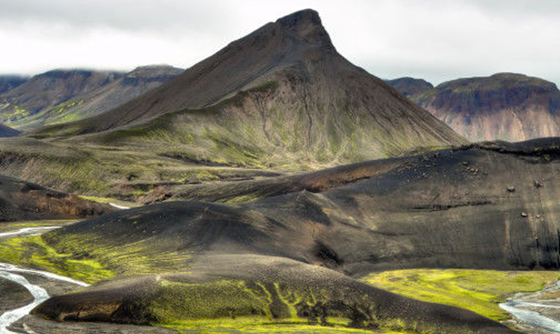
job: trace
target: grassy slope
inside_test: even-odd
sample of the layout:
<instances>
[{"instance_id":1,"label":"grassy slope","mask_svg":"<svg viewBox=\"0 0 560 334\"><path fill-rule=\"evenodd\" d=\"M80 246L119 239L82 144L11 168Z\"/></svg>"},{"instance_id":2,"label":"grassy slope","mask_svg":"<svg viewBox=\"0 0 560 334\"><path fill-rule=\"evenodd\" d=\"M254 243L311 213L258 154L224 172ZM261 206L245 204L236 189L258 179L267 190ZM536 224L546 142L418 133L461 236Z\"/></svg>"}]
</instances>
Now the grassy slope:
<instances>
[{"instance_id":1,"label":"grassy slope","mask_svg":"<svg viewBox=\"0 0 560 334\"><path fill-rule=\"evenodd\" d=\"M104 265L98 261L90 259L84 259L82 255L78 254L74 254L62 253L47 245L39 235L25 238L14 238L6 240L0 242L0 261L10 263L16 265L44 270L90 283L96 282L100 280L113 277L114 273L110 270L106 269Z\"/></svg>"},{"instance_id":2,"label":"grassy slope","mask_svg":"<svg viewBox=\"0 0 560 334\"><path fill-rule=\"evenodd\" d=\"M508 319L507 313L500 309L498 304L515 293L538 291L546 285L560 278L560 273L539 271L527 272L451 269L447 270L431 269L414 269L373 273L361 280L368 284L412 298L424 301L441 303L470 310L495 320L501 321ZM163 254L161 258L148 261L137 254L133 248L123 254L117 254L108 249L100 249L90 260L91 255L80 254L77 250L54 249L46 244L39 235L26 238L16 238L0 242L0 261L46 270L91 283L112 277L117 273L136 274L155 273L161 261L173 261L168 258L173 254ZM313 325L296 317L289 319L277 320L260 317L223 318L200 320L175 320L175 315L167 312L157 314L163 310L175 310L180 313L186 305L199 305L197 312L207 312L196 300L198 294L193 295L191 303L184 299L174 307L169 307L173 302L177 303L176 295L186 295L179 292L184 289L192 292L193 285L184 286L171 282L161 282L167 286L167 295L163 294L158 301L165 304L165 308L158 306L157 302L151 306L159 318L153 324L166 327L182 332L196 332L271 333L275 332L290 333L398 333L384 330L372 331L357 330L347 327L347 319L328 319L329 327ZM236 282L217 282L220 287L201 285L197 288L202 296L219 291L238 291ZM236 297L242 303L243 296ZM228 288L232 283L235 289ZM154 262L155 268L148 264Z\"/></svg>"},{"instance_id":3,"label":"grassy slope","mask_svg":"<svg viewBox=\"0 0 560 334\"><path fill-rule=\"evenodd\" d=\"M374 273L363 278L362 281L377 287L403 295L411 298L429 302L435 302L458 307L470 310L492 319L500 321L509 318L508 313L499 308L498 304L504 302L506 298L520 292L531 292L541 290L546 285L560 278L560 272L548 272L540 271L522 272L482 270L450 269L446 270L436 269L413 269L411 270L402 270Z\"/></svg>"}]
</instances>

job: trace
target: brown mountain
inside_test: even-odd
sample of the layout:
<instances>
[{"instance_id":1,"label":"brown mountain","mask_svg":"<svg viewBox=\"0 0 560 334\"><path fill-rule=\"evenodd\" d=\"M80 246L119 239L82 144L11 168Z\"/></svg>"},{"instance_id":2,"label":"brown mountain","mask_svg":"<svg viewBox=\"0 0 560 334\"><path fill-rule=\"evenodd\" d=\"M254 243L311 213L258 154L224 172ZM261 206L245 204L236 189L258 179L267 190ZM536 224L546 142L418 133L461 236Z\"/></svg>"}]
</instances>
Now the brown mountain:
<instances>
[{"instance_id":1,"label":"brown mountain","mask_svg":"<svg viewBox=\"0 0 560 334\"><path fill-rule=\"evenodd\" d=\"M84 137L83 142L97 141L105 144L125 144L138 145L139 139L144 138L153 146L160 142L168 148L170 140L179 154L191 160L205 160L223 163L260 165L300 164L314 165L353 161L396 155L419 146L445 146L466 141L427 112L410 102L381 80L350 63L337 52L316 11L304 10L265 25L249 35L230 44L214 55L192 67L176 78L136 99L101 115L73 123L45 128L35 133L35 137L87 134L110 130L99 135Z\"/></svg>"},{"instance_id":2,"label":"brown mountain","mask_svg":"<svg viewBox=\"0 0 560 334\"><path fill-rule=\"evenodd\" d=\"M31 130L45 125L65 123L82 119L97 115L129 101L159 86L163 83L179 75L183 70L175 67L164 65L151 65L139 67L128 73L115 79L110 82L95 89L82 92L50 108L46 108L35 114L22 119L18 124L20 129L25 130Z\"/></svg>"},{"instance_id":3,"label":"brown mountain","mask_svg":"<svg viewBox=\"0 0 560 334\"><path fill-rule=\"evenodd\" d=\"M518 141L541 137L551 137L560 135L560 92L554 83L537 78L514 73L500 73L487 77L478 77L455 80L443 83L431 90L410 91L406 87L395 85L396 88L450 126L456 131L471 141L494 140Z\"/></svg>"}]
</instances>

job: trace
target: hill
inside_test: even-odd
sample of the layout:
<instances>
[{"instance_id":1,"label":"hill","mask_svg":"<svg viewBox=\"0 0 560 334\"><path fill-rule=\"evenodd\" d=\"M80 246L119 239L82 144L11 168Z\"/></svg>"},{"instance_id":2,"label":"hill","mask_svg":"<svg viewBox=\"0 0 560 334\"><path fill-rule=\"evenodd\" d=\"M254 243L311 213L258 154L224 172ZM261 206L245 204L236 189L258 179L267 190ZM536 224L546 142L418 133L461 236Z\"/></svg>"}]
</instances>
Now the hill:
<instances>
[{"instance_id":1,"label":"hill","mask_svg":"<svg viewBox=\"0 0 560 334\"><path fill-rule=\"evenodd\" d=\"M363 160L397 155L419 146L442 146L465 143L463 139L424 110L411 103L382 81L350 63L336 51L317 13L311 10L305 10L267 24L249 35L231 43L214 55L190 68L173 80L113 110L85 120L41 129L31 135L37 138L102 133L83 138L83 142L94 142L109 145L137 144L139 139L148 139L152 143L174 141L178 155L191 160L203 160L238 165L268 166L284 164L288 161L298 161L309 166L314 166Z\"/></svg>"},{"instance_id":2,"label":"hill","mask_svg":"<svg viewBox=\"0 0 560 334\"><path fill-rule=\"evenodd\" d=\"M554 137L560 135L560 92L554 83L537 78L514 73L499 73L488 77L480 77L459 79L443 83L431 90L410 91L409 98L425 108L460 134L472 141L491 140L519 141L543 137ZM402 92L407 93L404 87L394 86Z\"/></svg>"},{"instance_id":3,"label":"hill","mask_svg":"<svg viewBox=\"0 0 560 334\"><path fill-rule=\"evenodd\" d=\"M26 82L30 79L29 78L24 76L12 75L0 75L0 94L17 87Z\"/></svg>"},{"instance_id":4,"label":"hill","mask_svg":"<svg viewBox=\"0 0 560 334\"><path fill-rule=\"evenodd\" d=\"M31 130L45 125L65 123L94 116L118 106L159 86L163 83L171 79L180 74L184 70L165 65L152 65L139 67L128 73L113 80L112 81L93 90L89 90L70 97L64 101L27 117L20 122L22 130Z\"/></svg>"},{"instance_id":5,"label":"hill","mask_svg":"<svg viewBox=\"0 0 560 334\"><path fill-rule=\"evenodd\" d=\"M105 265L118 275L142 275L103 283L76 294L54 297L34 312L60 320L105 321L160 324L230 316L282 319L297 316L320 322L321 316L346 318L350 326L410 331L495 333L511 331L477 315L434 304L419 304L360 285L352 279L379 270L414 268L472 268L505 270L556 269L560 267L558 241L560 207L557 203L559 184L552 176L560 161L560 139L554 138L512 144L501 142L477 144L395 159L366 162L294 176L282 176L276 184L267 180L269 194L263 194L261 187L240 184L246 195L259 198L247 204L224 204L176 201L107 214L44 234L45 244L63 254L80 254ZM201 294L209 297L203 302L185 297ZM269 307L257 302L268 295ZM349 291L359 291L360 301ZM212 188L218 195L225 189Z\"/></svg>"},{"instance_id":6,"label":"hill","mask_svg":"<svg viewBox=\"0 0 560 334\"><path fill-rule=\"evenodd\" d=\"M27 117L32 116L40 112L51 108L79 94L95 90L123 76L123 74L118 72L114 72L83 70L53 70L33 77L26 82L0 95L0 121L10 126L17 128L25 124Z\"/></svg>"},{"instance_id":7,"label":"hill","mask_svg":"<svg viewBox=\"0 0 560 334\"><path fill-rule=\"evenodd\" d=\"M416 96L430 91L435 87L430 83L422 79L418 79L410 77L404 77L385 81L406 97Z\"/></svg>"}]
</instances>

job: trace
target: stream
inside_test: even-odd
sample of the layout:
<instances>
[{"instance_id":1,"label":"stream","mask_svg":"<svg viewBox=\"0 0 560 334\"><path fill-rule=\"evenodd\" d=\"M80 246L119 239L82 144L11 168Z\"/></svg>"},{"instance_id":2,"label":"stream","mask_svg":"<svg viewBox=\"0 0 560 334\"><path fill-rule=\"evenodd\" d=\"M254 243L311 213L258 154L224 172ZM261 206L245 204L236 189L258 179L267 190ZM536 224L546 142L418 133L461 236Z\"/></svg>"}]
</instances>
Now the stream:
<instances>
[{"instance_id":1,"label":"stream","mask_svg":"<svg viewBox=\"0 0 560 334\"><path fill-rule=\"evenodd\" d=\"M8 311L0 315L0 334L17 334L7 328L26 315L38 305L50 297L45 289L37 285L30 283L24 275L38 275L52 280L61 281L80 286L88 286L88 284L62 276L43 271L20 268L10 264L0 263L0 279L5 279L18 284L26 288L30 293L34 299L31 303L20 308ZM59 226L51 226L47 227L25 228L16 231L0 233L0 237L12 237L20 235L33 235L42 233L49 230L59 228Z\"/></svg>"},{"instance_id":2,"label":"stream","mask_svg":"<svg viewBox=\"0 0 560 334\"><path fill-rule=\"evenodd\" d=\"M536 330L540 333L560 333L560 280L557 283L535 293L527 294L520 293L511 298L507 299L505 303L498 305L504 310L511 314L523 327L528 326L531 331Z\"/></svg>"}]
</instances>

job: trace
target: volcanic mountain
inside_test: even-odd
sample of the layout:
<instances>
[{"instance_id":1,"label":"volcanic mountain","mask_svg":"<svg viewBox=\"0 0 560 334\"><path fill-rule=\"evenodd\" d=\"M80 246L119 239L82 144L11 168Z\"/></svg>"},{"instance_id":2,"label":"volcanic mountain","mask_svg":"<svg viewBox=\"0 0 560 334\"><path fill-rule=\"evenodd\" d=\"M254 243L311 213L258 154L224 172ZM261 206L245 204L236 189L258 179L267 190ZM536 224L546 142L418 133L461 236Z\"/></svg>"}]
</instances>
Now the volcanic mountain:
<instances>
[{"instance_id":1,"label":"volcanic mountain","mask_svg":"<svg viewBox=\"0 0 560 334\"><path fill-rule=\"evenodd\" d=\"M560 136L560 92L554 83L537 78L514 73L500 73L487 77L480 77L460 79L443 83L431 90L427 88L419 90L410 89L411 82L406 86L402 85L403 80L394 80L390 82L397 89L414 101L431 112L459 133L472 141L495 140L520 141L535 138Z\"/></svg>"},{"instance_id":2,"label":"volcanic mountain","mask_svg":"<svg viewBox=\"0 0 560 334\"><path fill-rule=\"evenodd\" d=\"M79 94L95 90L123 76L123 73L113 72L82 70L55 70L37 75L17 87L6 92L0 95L0 121L6 124L17 128L26 122L26 118L39 112L53 107Z\"/></svg>"},{"instance_id":3,"label":"volcanic mountain","mask_svg":"<svg viewBox=\"0 0 560 334\"><path fill-rule=\"evenodd\" d=\"M29 79L28 77L13 75L0 75L0 94L17 87L24 83L28 81Z\"/></svg>"},{"instance_id":4,"label":"volcanic mountain","mask_svg":"<svg viewBox=\"0 0 560 334\"><path fill-rule=\"evenodd\" d=\"M63 136L100 133L82 138L84 142L100 142L104 145L129 143L135 146L143 137L152 144L159 142L168 147L170 141L176 144L177 153L189 160L203 160L232 164L269 166L305 164L314 166L397 155L419 146L430 147L466 143L463 139L427 112L404 98L384 82L350 63L337 52L316 11L304 10L267 24L249 35L231 43L214 55L190 68L173 80L121 106L100 115L80 121L41 129L31 135L36 137Z\"/></svg>"},{"instance_id":5,"label":"volcanic mountain","mask_svg":"<svg viewBox=\"0 0 560 334\"><path fill-rule=\"evenodd\" d=\"M88 90L75 95L64 101L21 120L19 128L23 130L31 130L45 125L65 123L94 116L118 106L159 86L163 83L179 75L183 70L175 67L164 65L151 65L139 67L128 73L113 80L93 90Z\"/></svg>"}]
</instances>

